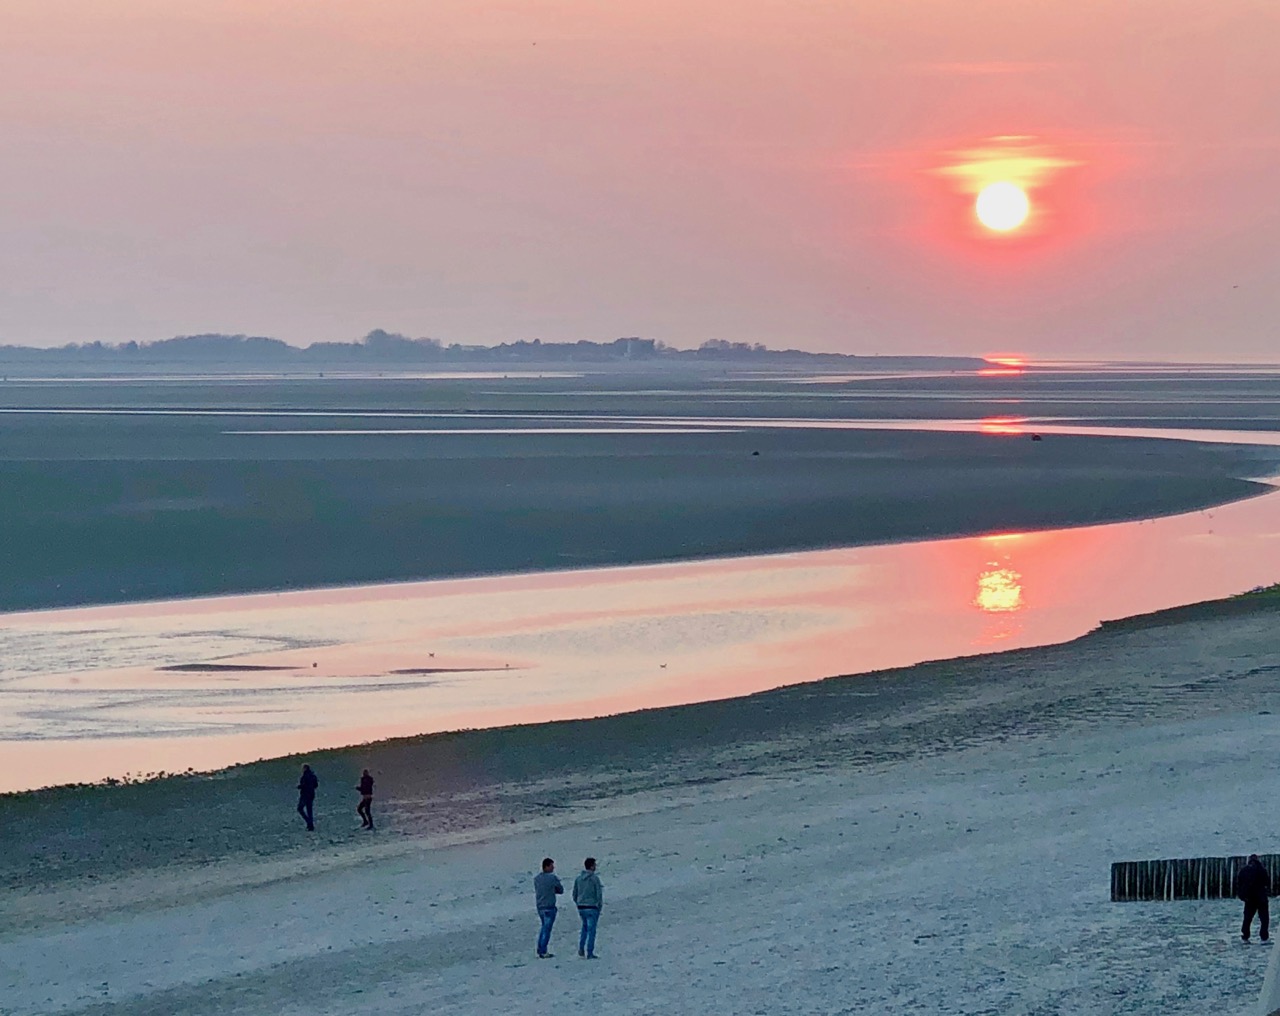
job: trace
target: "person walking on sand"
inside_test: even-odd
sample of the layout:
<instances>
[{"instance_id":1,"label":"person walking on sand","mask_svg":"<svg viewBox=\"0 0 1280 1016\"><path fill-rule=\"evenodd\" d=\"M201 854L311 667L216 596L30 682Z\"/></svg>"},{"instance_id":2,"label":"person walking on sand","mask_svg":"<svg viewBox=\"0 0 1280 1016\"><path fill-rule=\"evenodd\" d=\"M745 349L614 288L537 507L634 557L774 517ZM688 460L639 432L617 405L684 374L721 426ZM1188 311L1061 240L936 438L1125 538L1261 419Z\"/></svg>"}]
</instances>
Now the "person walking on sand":
<instances>
[{"instance_id":1,"label":"person walking on sand","mask_svg":"<svg viewBox=\"0 0 1280 1016\"><path fill-rule=\"evenodd\" d=\"M374 780L368 769L365 769L356 789L362 796L356 812L362 817L362 829L372 830L374 826L371 811L371 807L373 796Z\"/></svg>"},{"instance_id":2,"label":"person walking on sand","mask_svg":"<svg viewBox=\"0 0 1280 1016\"><path fill-rule=\"evenodd\" d=\"M1256 854L1251 854L1246 864L1237 874L1235 888L1236 896L1245 903L1240 937L1245 943L1250 940L1251 926L1255 913L1260 919L1260 940L1266 943L1269 939L1269 898L1271 891L1271 884L1269 874Z\"/></svg>"},{"instance_id":3,"label":"person walking on sand","mask_svg":"<svg viewBox=\"0 0 1280 1016\"><path fill-rule=\"evenodd\" d=\"M552 930L557 914L556 896L563 893L563 886L559 878L554 872L554 860L548 857L543 859L541 872L535 876L534 883L536 908L540 919L540 929L537 941L537 955L539 959L552 958L553 954L548 951Z\"/></svg>"},{"instance_id":4,"label":"person walking on sand","mask_svg":"<svg viewBox=\"0 0 1280 1016\"><path fill-rule=\"evenodd\" d=\"M299 794L299 800L297 810L306 823L307 831L314 831L314 803L318 782L318 778L309 766L304 764L298 786Z\"/></svg>"},{"instance_id":5,"label":"person walking on sand","mask_svg":"<svg viewBox=\"0 0 1280 1016\"><path fill-rule=\"evenodd\" d=\"M603 902L603 890L601 881L596 871L597 863L595 858L589 857L584 860L584 869L577 877L573 886L572 897L578 909L582 924L579 942L578 955L583 958L596 959L594 951L597 926Z\"/></svg>"}]
</instances>

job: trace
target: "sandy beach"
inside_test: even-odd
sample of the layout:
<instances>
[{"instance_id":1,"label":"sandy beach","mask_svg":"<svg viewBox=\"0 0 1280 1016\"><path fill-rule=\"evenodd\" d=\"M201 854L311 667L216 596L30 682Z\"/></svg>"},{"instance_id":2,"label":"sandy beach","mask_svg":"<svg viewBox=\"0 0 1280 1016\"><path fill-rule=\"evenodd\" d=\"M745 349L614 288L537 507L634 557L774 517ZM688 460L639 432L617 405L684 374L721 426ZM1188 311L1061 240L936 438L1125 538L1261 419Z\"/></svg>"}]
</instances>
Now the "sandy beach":
<instances>
[{"instance_id":1,"label":"sandy beach","mask_svg":"<svg viewBox=\"0 0 1280 1016\"><path fill-rule=\"evenodd\" d=\"M315 836L307 836L292 809L298 758L259 763L216 774L122 787L70 788L3 798L0 1013L64 1013L192 1014L499 1012L621 1012L1245 1013L1259 991L1268 951L1238 943L1234 903L1110 904L1107 875L1111 860L1274 849L1269 797L1280 710L1280 602L1267 595L1199 606L1112 625L1071 643L803 685L745 698L607 718L425 737L307 756L322 778ZM574 954L576 915L562 908L550 963L534 965L531 878L539 858L550 853L570 879L584 854L599 856L606 894L598 963L585 966ZM378 777L377 833L358 831L353 784L365 765Z\"/></svg>"}]
</instances>

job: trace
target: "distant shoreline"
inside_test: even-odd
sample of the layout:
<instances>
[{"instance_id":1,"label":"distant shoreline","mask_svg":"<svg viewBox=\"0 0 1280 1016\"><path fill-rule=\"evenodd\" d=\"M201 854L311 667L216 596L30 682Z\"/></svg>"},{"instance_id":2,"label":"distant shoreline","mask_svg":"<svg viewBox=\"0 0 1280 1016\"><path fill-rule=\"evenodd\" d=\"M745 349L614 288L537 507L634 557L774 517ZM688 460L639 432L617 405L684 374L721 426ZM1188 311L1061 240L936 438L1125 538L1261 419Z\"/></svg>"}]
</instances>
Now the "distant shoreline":
<instances>
[{"instance_id":1,"label":"distant shoreline","mask_svg":"<svg viewBox=\"0 0 1280 1016\"><path fill-rule=\"evenodd\" d=\"M989 363L981 357L936 355L876 355L815 352L797 349L773 349L760 344L712 339L693 349L671 347L655 339L628 337L607 341L548 342L521 340L490 345L441 342L430 338L413 338L377 328L354 342L317 342L303 348L266 336L214 333L180 336L154 341L111 343L93 342L46 348L0 344L0 371L32 365L106 369L221 368L297 369L346 368L388 369L439 366L582 364L600 367L675 364L686 368L703 364L718 366L822 366L887 371L910 369L977 370Z\"/></svg>"}]
</instances>

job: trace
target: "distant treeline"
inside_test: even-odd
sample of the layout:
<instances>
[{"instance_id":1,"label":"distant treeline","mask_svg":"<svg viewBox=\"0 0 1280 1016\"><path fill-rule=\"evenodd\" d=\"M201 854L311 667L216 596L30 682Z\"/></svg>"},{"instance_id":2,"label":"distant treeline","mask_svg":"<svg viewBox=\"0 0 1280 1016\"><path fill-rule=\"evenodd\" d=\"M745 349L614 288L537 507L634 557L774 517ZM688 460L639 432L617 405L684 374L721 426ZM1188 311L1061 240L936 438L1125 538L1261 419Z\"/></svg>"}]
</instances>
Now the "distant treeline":
<instances>
[{"instance_id":1,"label":"distant treeline","mask_svg":"<svg viewBox=\"0 0 1280 1016\"><path fill-rule=\"evenodd\" d=\"M612 363L630 361L798 363L891 368L973 369L984 362L975 357L871 356L770 349L763 345L712 339L693 350L678 349L653 339L629 337L606 342L587 341L567 342L518 341L491 346L452 343L447 345L433 338L411 338L378 328L355 342L318 342L301 348L270 337L217 334L189 335L151 342L73 344L49 349L20 346L0 346L0 364L57 364L90 363L106 366L125 366L129 364L236 364L280 367L322 363L336 365L486 363Z\"/></svg>"}]
</instances>

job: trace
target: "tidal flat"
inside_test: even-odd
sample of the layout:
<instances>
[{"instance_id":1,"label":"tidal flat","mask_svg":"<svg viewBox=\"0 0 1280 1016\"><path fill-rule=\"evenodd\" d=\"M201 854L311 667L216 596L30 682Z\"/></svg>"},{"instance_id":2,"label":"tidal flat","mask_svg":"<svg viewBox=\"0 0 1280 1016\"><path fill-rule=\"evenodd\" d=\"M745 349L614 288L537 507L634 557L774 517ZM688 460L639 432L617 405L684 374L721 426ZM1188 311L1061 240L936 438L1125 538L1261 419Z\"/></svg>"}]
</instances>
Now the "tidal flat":
<instances>
[{"instance_id":1,"label":"tidal flat","mask_svg":"<svg viewBox=\"0 0 1280 1016\"><path fill-rule=\"evenodd\" d=\"M1090 373L1047 377L906 376L857 380L637 373L614 376L407 378L9 379L0 388L0 514L6 524L0 609L7 611L281 589L720 557L1080 525L1171 514L1258 494L1279 459L1274 449L1120 437L934 433L757 427L690 433L663 423L664 418L722 415L785 419L984 417L1065 413L1099 422L1154 420L1238 429L1276 427L1274 377L1206 374L1192 379ZM627 433L608 433L609 417L636 419ZM567 419L584 432L562 434Z\"/></svg>"}]
</instances>

